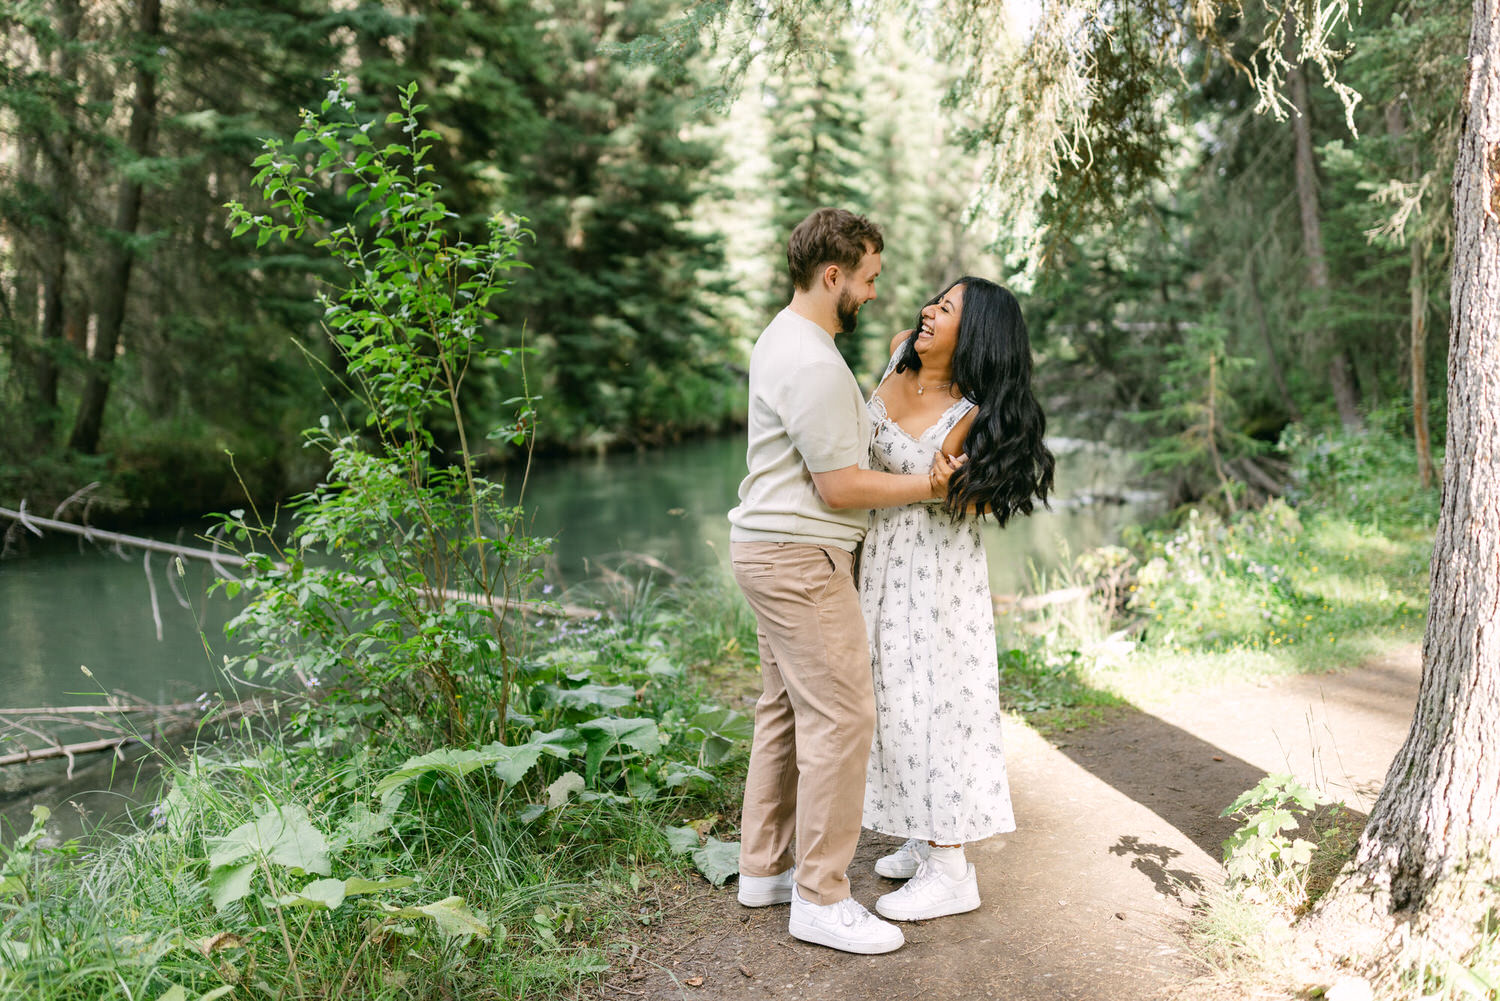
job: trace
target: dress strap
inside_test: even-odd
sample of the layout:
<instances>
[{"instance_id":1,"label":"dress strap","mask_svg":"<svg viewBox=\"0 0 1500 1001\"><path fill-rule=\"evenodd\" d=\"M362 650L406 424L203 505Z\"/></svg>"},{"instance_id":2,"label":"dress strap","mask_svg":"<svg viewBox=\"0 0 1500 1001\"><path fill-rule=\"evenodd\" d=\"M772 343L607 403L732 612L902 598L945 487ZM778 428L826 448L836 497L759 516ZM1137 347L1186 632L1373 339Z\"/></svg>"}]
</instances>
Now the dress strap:
<instances>
[{"instance_id":1,"label":"dress strap","mask_svg":"<svg viewBox=\"0 0 1500 1001\"><path fill-rule=\"evenodd\" d=\"M882 383L892 374L897 364L903 353L903 350L907 342L903 341L901 346L892 355L879 381Z\"/></svg>"},{"instance_id":2,"label":"dress strap","mask_svg":"<svg viewBox=\"0 0 1500 1001\"><path fill-rule=\"evenodd\" d=\"M945 438L952 430L976 405L966 397L963 397L953 403L939 419L936 426L941 429L941 437Z\"/></svg>"}]
</instances>

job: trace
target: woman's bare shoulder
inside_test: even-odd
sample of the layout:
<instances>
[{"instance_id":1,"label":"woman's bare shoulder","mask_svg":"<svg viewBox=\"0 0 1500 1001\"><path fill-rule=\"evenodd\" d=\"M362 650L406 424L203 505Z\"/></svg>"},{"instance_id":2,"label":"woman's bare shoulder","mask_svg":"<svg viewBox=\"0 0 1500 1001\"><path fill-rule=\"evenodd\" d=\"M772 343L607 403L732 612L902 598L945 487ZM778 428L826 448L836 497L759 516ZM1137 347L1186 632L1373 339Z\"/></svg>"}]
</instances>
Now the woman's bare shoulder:
<instances>
[{"instance_id":1,"label":"woman's bare shoulder","mask_svg":"<svg viewBox=\"0 0 1500 1001\"><path fill-rule=\"evenodd\" d=\"M912 329L907 329L896 334L891 340L889 350L889 355L894 356L902 343L908 339L912 333Z\"/></svg>"}]
</instances>

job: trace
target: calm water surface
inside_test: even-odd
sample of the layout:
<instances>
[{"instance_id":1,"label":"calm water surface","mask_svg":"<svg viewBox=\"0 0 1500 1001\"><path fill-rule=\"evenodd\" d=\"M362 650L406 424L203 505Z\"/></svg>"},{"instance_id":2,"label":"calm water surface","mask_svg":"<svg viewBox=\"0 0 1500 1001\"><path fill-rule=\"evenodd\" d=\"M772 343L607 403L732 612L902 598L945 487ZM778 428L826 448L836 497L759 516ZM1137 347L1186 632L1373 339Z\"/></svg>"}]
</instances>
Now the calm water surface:
<instances>
[{"instance_id":1,"label":"calm water surface","mask_svg":"<svg viewBox=\"0 0 1500 1001\"><path fill-rule=\"evenodd\" d=\"M100 691L123 690L150 701L188 700L219 685L213 666L227 648L221 629L233 610L227 598L205 596L211 576L206 566L191 561L179 580L160 554L116 553L70 537L56 536L30 542L23 556L0 561L0 707L24 707L95 702ZM563 589L597 579L600 569L630 566L633 554L644 554L682 574L727 573L728 525L725 514L734 504L744 465L744 438L737 436L640 453L548 463L533 470L524 495L534 534L555 538L547 577ZM1033 589L1035 572L1056 569L1070 554L1117 541L1121 528L1154 512L1154 498L1124 491L1132 474L1127 456L1090 443L1058 439L1057 501L1053 511L1040 513L1004 529L985 528L992 590L1001 594ZM198 546L193 528L153 533L158 537ZM1125 498L1125 503L1088 503L1099 494ZM152 584L161 625L160 639L152 609Z\"/></svg>"}]
</instances>

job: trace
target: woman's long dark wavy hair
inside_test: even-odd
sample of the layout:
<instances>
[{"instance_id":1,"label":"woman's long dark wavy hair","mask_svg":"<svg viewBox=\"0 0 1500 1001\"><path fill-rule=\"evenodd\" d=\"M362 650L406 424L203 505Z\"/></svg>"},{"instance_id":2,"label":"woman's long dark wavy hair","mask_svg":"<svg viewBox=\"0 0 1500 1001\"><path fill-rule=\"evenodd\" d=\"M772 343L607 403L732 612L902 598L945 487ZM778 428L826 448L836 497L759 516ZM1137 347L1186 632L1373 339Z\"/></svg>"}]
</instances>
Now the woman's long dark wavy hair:
<instances>
[{"instance_id":1,"label":"woman's long dark wavy hair","mask_svg":"<svg viewBox=\"0 0 1500 1001\"><path fill-rule=\"evenodd\" d=\"M1046 418L1032 391L1029 336L1017 300L1009 290L987 279L967 276L953 282L926 305L937 303L955 286L964 286L957 340L952 361L953 382L962 394L977 406L976 416L964 442L965 464L951 477L943 508L960 519L971 509L993 515L1002 527L1014 516L1031 514L1034 498L1045 506L1053 484L1055 459L1044 443ZM895 370L919 372L923 364L914 347L921 326L920 319L904 344Z\"/></svg>"}]
</instances>

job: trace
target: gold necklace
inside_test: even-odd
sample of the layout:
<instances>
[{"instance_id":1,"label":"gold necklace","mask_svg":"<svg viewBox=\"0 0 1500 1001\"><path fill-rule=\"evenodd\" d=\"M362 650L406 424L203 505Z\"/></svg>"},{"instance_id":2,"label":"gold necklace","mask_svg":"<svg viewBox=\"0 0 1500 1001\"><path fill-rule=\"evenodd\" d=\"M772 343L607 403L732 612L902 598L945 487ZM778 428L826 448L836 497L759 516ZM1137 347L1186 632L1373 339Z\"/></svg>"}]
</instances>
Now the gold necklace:
<instances>
[{"instance_id":1,"label":"gold necklace","mask_svg":"<svg viewBox=\"0 0 1500 1001\"><path fill-rule=\"evenodd\" d=\"M954 380L950 380L943 383L935 383L933 388L942 388L946 390L952 386ZM925 388L918 379L917 386L917 391L918 395L923 395L925 392Z\"/></svg>"}]
</instances>

